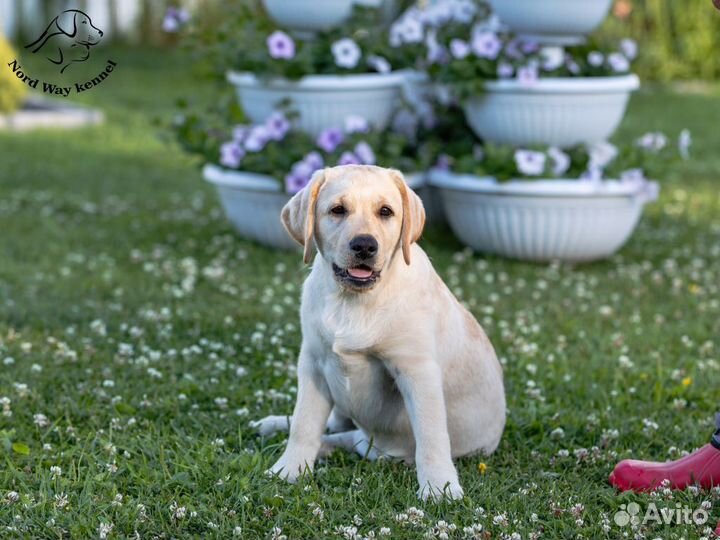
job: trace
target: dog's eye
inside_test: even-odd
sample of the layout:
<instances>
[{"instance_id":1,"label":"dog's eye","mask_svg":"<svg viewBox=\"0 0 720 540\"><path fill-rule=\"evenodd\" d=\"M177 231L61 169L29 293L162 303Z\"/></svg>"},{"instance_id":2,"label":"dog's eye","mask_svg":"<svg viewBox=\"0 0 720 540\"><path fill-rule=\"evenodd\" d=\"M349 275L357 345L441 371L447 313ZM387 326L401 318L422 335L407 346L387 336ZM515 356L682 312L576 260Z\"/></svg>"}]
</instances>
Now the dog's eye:
<instances>
[{"instance_id":1,"label":"dog's eye","mask_svg":"<svg viewBox=\"0 0 720 540\"><path fill-rule=\"evenodd\" d=\"M390 207L386 206L382 206L379 212L379 215L383 217L389 217L394 215L393 211Z\"/></svg>"},{"instance_id":2,"label":"dog's eye","mask_svg":"<svg viewBox=\"0 0 720 540\"><path fill-rule=\"evenodd\" d=\"M345 215L347 212L345 207L341 205L337 205L337 206L332 207L330 211L332 215L340 216Z\"/></svg>"},{"instance_id":3,"label":"dog's eye","mask_svg":"<svg viewBox=\"0 0 720 540\"><path fill-rule=\"evenodd\" d=\"M87 21L82 21L81 25L82 24L87 24Z\"/></svg>"}]
</instances>

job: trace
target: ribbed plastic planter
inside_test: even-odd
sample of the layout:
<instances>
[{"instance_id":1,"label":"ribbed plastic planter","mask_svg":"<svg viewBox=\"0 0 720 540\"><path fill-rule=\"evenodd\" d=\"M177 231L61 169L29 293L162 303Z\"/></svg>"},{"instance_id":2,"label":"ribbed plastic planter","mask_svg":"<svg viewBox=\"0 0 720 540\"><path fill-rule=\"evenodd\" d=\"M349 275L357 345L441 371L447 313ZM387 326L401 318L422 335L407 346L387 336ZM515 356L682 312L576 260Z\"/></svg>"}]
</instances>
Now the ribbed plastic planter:
<instances>
[{"instance_id":1,"label":"ribbed plastic planter","mask_svg":"<svg viewBox=\"0 0 720 540\"><path fill-rule=\"evenodd\" d=\"M281 26L302 33L312 33L330 29L342 23L351 16L354 4L372 7L378 7L383 4L383 0L263 0L264 7L272 19Z\"/></svg>"},{"instance_id":2,"label":"ribbed plastic planter","mask_svg":"<svg viewBox=\"0 0 720 540\"><path fill-rule=\"evenodd\" d=\"M613 0L489 0L492 8L502 22L506 24L513 32L545 44L573 44L582 41L583 36L593 31L605 19Z\"/></svg>"},{"instance_id":3,"label":"ribbed plastic planter","mask_svg":"<svg viewBox=\"0 0 720 540\"><path fill-rule=\"evenodd\" d=\"M467 121L478 136L489 142L519 146L538 144L565 147L583 143L597 143L608 139L619 125L624 115L630 93L639 87L639 79L632 74L618 77L543 78L530 86L520 84L516 79L486 82L486 93L467 100L464 106Z\"/></svg>"},{"instance_id":4,"label":"ribbed plastic planter","mask_svg":"<svg viewBox=\"0 0 720 540\"><path fill-rule=\"evenodd\" d=\"M540 261L560 260L567 261L589 261L605 258L615 253L626 243L638 223L644 206L652 198L647 186L635 186L613 181L605 181L598 185L585 182L561 180L517 181L498 184L494 179L454 174L442 171L433 171L429 181L440 190L450 227L461 241L475 250L523 260Z\"/></svg>"},{"instance_id":5,"label":"ribbed plastic planter","mask_svg":"<svg viewBox=\"0 0 720 540\"><path fill-rule=\"evenodd\" d=\"M272 113L283 100L290 100L292 109L299 113L299 118L296 122L296 127L314 136L318 135L321 131L330 127L343 127L346 118L353 115L362 116L377 129L383 129L389 124L405 80L405 74L401 72L383 74L375 73L348 75L309 75L295 82L281 79L261 80L251 73L230 72L227 74L228 81L235 86L239 101L248 117L255 123L261 123Z\"/></svg>"},{"instance_id":6,"label":"ribbed plastic planter","mask_svg":"<svg viewBox=\"0 0 720 540\"><path fill-rule=\"evenodd\" d=\"M203 178L216 187L226 215L238 232L243 236L270 247L285 249L294 249L300 247L288 234L282 225L280 217L282 209L291 196L281 191L281 183L270 177L248 172L228 170L208 163L203 169Z\"/></svg>"}]
</instances>

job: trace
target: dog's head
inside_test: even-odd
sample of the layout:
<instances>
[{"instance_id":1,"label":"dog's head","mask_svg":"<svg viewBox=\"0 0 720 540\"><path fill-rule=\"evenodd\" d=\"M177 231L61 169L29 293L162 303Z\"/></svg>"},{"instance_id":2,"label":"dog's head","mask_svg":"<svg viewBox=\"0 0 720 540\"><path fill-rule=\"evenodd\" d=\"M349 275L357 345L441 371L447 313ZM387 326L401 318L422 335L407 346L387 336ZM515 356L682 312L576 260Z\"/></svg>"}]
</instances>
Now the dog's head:
<instances>
[{"instance_id":1,"label":"dog's head","mask_svg":"<svg viewBox=\"0 0 720 540\"><path fill-rule=\"evenodd\" d=\"M325 261L330 264L338 283L344 288L356 291L370 290L381 277L382 271L391 264L397 251L401 250L405 264L410 264L411 244L421 236L425 220L425 212L420 198L408 187L399 171L372 166L348 165L317 171L308 186L294 196L282 210L282 221L290 235L304 247L304 261L309 262L316 246Z\"/></svg>"},{"instance_id":2,"label":"dog's head","mask_svg":"<svg viewBox=\"0 0 720 540\"><path fill-rule=\"evenodd\" d=\"M68 36L73 38L74 42L81 45L91 46L97 44L103 35L103 33L100 29L93 25L92 21L87 14L79 10L65 10L56 18L55 22L59 30Z\"/></svg>"}]
</instances>

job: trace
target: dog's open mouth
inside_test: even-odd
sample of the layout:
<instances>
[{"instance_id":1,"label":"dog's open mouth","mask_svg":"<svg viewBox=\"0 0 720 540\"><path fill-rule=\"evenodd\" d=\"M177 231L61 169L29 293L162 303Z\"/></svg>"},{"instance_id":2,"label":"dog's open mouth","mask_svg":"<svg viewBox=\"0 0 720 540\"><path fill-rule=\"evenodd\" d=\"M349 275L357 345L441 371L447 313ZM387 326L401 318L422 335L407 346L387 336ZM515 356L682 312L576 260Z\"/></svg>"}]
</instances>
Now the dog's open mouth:
<instances>
[{"instance_id":1,"label":"dog's open mouth","mask_svg":"<svg viewBox=\"0 0 720 540\"><path fill-rule=\"evenodd\" d=\"M333 263L332 267L336 277L341 281L347 283L356 288L364 288L374 284L379 277L379 272L374 271L371 267L362 264L344 269Z\"/></svg>"}]
</instances>

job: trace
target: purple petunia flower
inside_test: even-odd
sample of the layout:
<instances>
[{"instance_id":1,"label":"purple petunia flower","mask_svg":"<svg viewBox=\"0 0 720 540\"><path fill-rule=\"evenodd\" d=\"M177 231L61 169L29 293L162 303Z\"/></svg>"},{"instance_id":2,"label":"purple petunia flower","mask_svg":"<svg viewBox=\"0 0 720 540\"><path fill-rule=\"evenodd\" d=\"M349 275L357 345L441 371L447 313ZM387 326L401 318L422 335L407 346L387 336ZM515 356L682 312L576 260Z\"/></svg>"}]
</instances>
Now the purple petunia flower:
<instances>
[{"instance_id":1,"label":"purple petunia flower","mask_svg":"<svg viewBox=\"0 0 720 540\"><path fill-rule=\"evenodd\" d=\"M280 112L275 112L266 120L265 125L268 133L268 137L273 140L278 141L282 140L290 129L290 123L285 116L285 115Z\"/></svg>"},{"instance_id":2,"label":"purple petunia flower","mask_svg":"<svg viewBox=\"0 0 720 540\"><path fill-rule=\"evenodd\" d=\"M316 141L316 144L323 150L328 153L332 152L343 142L344 138L342 131L336 128L329 128L321 132Z\"/></svg>"},{"instance_id":3,"label":"purple petunia flower","mask_svg":"<svg viewBox=\"0 0 720 540\"><path fill-rule=\"evenodd\" d=\"M245 138L249 132L249 127L245 125L238 125L233 128L232 132L232 136L233 140L239 143L243 142Z\"/></svg>"},{"instance_id":4,"label":"purple petunia flower","mask_svg":"<svg viewBox=\"0 0 720 540\"><path fill-rule=\"evenodd\" d=\"M446 154L440 154L438 157L434 167L435 168L440 170L449 171L451 167L451 161L452 161L450 156Z\"/></svg>"},{"instance_id":5,"label":"purple petunia flower","mask_svg":"<svg viewBox=\"0 0 720 540\"><path fill-rule=\"evenodd\" d=\"M453 57L457 59L463 59L467 57L471 52L470 47L468 43L460 39L453 39L450 43L450 51Z\"/></svg>"},{"instance_id":6,"label":"purple petunia flower","mask_svg":"<svg viewBox=\"0 0 720 540\"><path fill-rule=\"evenodd\" d=\"M349 134L356 133L367 133L369 130L369 124L367 120L363 117L358 115L350 115L345 118L345 132Z\"/></svg>"},{"instance_id":7,"label":"purple petunia flower","mask_svg":"<svg viewBox=\"0 0 720 540\"><path fill-rule=\"evenodd\" d=\"M245 155L245 151L241 145L234 141L230 141L221 145L220 150L220 164L226 167L233 168L237 168Z\"/></svg>"},{"instance_id":8,"label":"purple petunia flower","mask_svg":"<svg viewBox=\"0 0 720 540\"><path fill-rule=\"evenodd\" d=\"M447 62L449 54L446 48L438 41L435 29L431 29L427 34L425 39L425 43L427 50L427 61L431 64L437 63L442 64Z\"/></svg>"},{"instance_id":9,"label":"purple petunia flower","mask_svg":"<svg viewBox=\"0 0 720 540\"><path fill-rule=\"evenodd\" d=\"M169 7L167 10L162 23L162 29L166 32L171 33L179 31L190 19L190 15L188 11L183 8Z\"/></svg>"},{"instance_id":10,"label":"purple petunia flower","mask_svg":"<svg viewBox=\"0 0 720 540\"><path fill-rule=\"evenodd\" d=\"M267 45L270 56L275 59L283 59L287 60L292 59L295 55L295 43L289 35L279 30L272 33L267 39Z\"/></svg>"},{"instance_id":11,"label":"purple petunia flower","mask_svg":"<svg viewBox=\"0 0 720 540\"><path fill-rule=\"evenodd\" d=\"M258 125L251 128L244 142L245 149L250 152L258 152L262 150L270 139L269 135L269 131L265 125Z\"/></svg>"},{"instance_id":12,"label":"purple petunia flower","mask_svg":"<svg viewBox=\"0 0 720 540\"><path fill-rule=\"evenodd\" d=\"M361 164L360 159L356 155L348 151L343 152L338 161L338 165L348 165Z\"/></svg>"},{"instance_id":13,"label":"purple petunia flower","mask_svg":"<svg viewBox=\"0 0 720 540\"><path fill-rule=\"evenodd\" d=\"M285 188L287 193L292 194L298 193L300 191L308 184L309 180L308 178L297 176L292 173L285 176Z\"/></svg>"},{"instance_id":14,"label":"purple petunia flower","mask_svg":"<svg viewBox=\"0 0 720 540\"><path fill-rule=\"evenodd\" d=\"M502 42L494 32L486 31L473 32L471 43L472 50L475 55L482 58L487 58L492 60L496 59L502 48Z\"/></svg>"},{"instance_id":15,"label":"purple petunia flower","mask_svg":"<svg viewBox=\"0 0 720 540\"><path fill-rule=\"evenodd\" d=\"M331 50L334 57L335 62L338 67L349 69L355 68L358 64L362 54L361 50L357 44L352 39L344 38L332 44Z\"/></svg>"},{"instance_id":16,"label":"purple petunia flower","mask_svg":"<svg viewBox=\"0 0 720 540\"><path fill-rule=\"evenodd\" d=\"M498 78L503 79L509 78L513 76L514 72L514 67L510 64L506 62L499 62L497 66L497 74Z\"/></svg>"},{"instance_id":17,"label":"purple petunia flower","mask_svg":"<svg viewBox=\"0 0 720 540\"><path fill-rule=\"evenodd\" d=\"M538 69L536 65L532 64L518 68L517 73L517 78L520 85L525 86L532 86L537 82L538 78Z\"/></svg>"},{"instance_id":18,"label":"purple petunia flower","mask_svg":"<svg viewBox=\"0 0 720 540\"><path fill-rule=\"evenodd\" d=\"M359 160L363 164L370 165L374 165L376 162L376 158L375 154L369 144L365 141L361 141L355 146L354 150L354 154Z\"/></svg>"},{"instance_id":19,"label":"purple petunia flower","mask_svg":"<svg viewBox=\"0 0 720 540\"><path fill-rule=\"evenodd\" d=\"M594 67L601 67L604 62L604 56L601 52L595 51L591 51L593 52L588 53L587 59L589 64Z\"/></svg>"},{"instance_id":20,"label":"purple petunia flower","mask_svg":"<svg viewBox=\"0 0 720 540\"><path fill-rule=\"evenodd\" d=\"M620 48L625 57L630 60L634 60L636 58L638 50L637 42L632 39L627 38L620 41Z\"/></svg>"},{"instance_id":21,"label":"purple petunia flower","mask_svg":"<svg viewBox=\"0 0 720 540\"><path fill-rule=\"evenodd\" d=\"M309 153L305 156L303 160L307 165L313 169L313 172L323 167L324 165L324 160L319 152L314 151Z\"/></svg>"},{"instance_id":22,"label":"purple petunia flower","mask_svg":"<svg viewBox=\"0 0 720 540\"><path fill-rule=\"evenodd\" d=\"M610 66L613 71L617 73L627 72L630 68L630 62L623 54L615 52L610 54L607 59Z\"/></svg>"}]
</instances>

